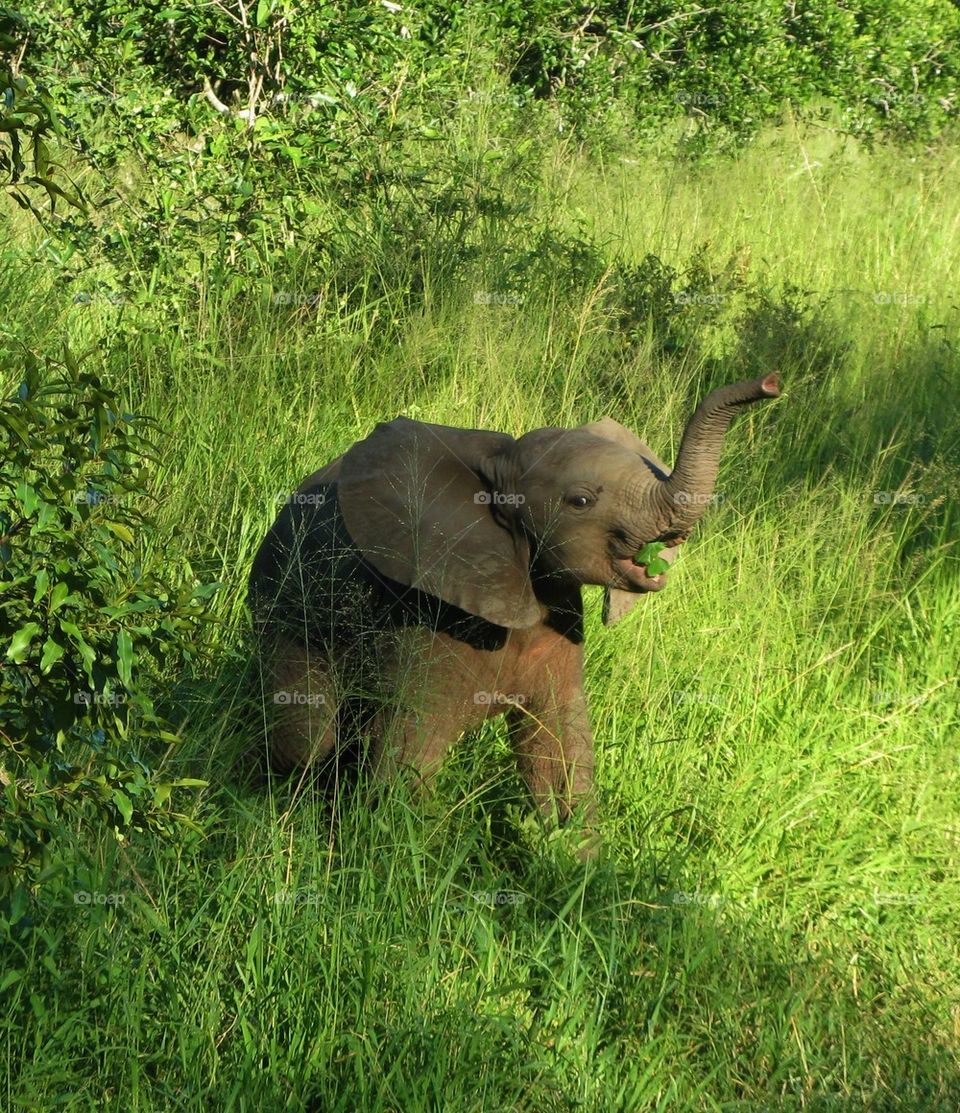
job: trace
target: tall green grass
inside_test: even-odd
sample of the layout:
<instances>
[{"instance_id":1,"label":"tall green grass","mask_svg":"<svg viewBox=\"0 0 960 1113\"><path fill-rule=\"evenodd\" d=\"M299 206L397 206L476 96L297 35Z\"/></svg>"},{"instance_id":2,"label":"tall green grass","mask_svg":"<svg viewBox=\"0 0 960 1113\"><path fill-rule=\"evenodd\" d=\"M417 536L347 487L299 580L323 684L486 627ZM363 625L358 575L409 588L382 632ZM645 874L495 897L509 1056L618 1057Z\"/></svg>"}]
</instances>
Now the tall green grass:
<instances>
[{"instance_id":1,"label":"tall green grass","mask_svg":"<svg viewBox=\"0 0 960 1113\"><path fill-rule=\"evenodd\" d=\"M785 129L735 160L700 166L631 152L589 162L558 140L546 153L528 212L476 230L477 251L453 264L443 230L418 253L367 228L358 283L335 311L324 271L266 274L258 291L212 277L164 318L135 304L74 303L39 264L21 266L2 330L38 348L69 333L168 431L155 480L163 545L188 553L197 570L222 581L219 677L171 678L166 700L184 740L169 761L212 783L191 805L206 831L174 849L77 831L98 862L83 891L122 896L122 904L40 904L38 925L53 951L8 993L2 1047L7 1079L0 1106L12 1109L463 1110L944 1110L960 1107L958 648L960 604L956 543L960 489L957 294L960 161L955 151L870 153ZM395 414L517 433L542 425L576 425L608 414L631 426L669 462L694 403L710 386L777 366L785 397L740 419L729 436L714 507L676 565L669 588L613 630L599 625L599 591L588 591L587 673L599 758L604 854L596 866L576 866L564 838L545 839L523 809L502 731L491 725L453 752L433 798L410 801L399 786L371 809L362 788L332 805L293 784L252 785L241 757L263 741L245 626L244 590L251 559L282 498L309 472ZM625 331L623 279L651 253L681 276ZM666 335L664 322L699 266L682 333Z\"/></svg>"}]
</instances>

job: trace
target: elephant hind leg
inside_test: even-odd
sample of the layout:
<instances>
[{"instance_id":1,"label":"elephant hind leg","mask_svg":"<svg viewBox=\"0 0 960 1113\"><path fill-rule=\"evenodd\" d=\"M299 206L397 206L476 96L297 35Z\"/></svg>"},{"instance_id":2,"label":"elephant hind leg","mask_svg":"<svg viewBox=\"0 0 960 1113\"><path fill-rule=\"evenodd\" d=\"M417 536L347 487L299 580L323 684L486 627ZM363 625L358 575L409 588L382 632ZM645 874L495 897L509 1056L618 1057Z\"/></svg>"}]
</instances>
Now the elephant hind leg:
<instances>
[{"instance_id":1,"label":"elephant hind leg","mask_svg":"<svg viewBox=\"0 0 960 1113\"><path fill-rule=\"evenodd\" d=\"M337 742L337 725L339 702L336 684L327 664L317 651L285 638L278 638L268 653L261 655L264 697L269 729L268 763L275 772L285 773L323 762L332 752Z\"/></svg>"}]
</instances>

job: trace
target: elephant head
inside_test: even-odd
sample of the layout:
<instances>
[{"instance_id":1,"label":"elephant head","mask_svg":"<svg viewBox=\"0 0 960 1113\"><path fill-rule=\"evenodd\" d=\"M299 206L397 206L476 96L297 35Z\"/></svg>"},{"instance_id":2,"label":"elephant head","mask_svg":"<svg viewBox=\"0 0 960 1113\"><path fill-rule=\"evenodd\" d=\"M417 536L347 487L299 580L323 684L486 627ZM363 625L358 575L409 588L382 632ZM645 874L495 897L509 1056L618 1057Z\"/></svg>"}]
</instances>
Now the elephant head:
<instances>
[{"instance_id":1,"label":"elephant head","mask_svg":"<svg viewBox=\"0 0 960 1113\"><path fill-rule=\"evenodd\" d=\"M663 557L670 563L678 545L686 539L712 499L724 434L740 407L779 395L779 375L720 387L703 400L686 428L672 473L633 433L609 418L574 429L540 428L515 439L501 433L456 429L399 418L381 425L344 455L337 488L347 532L379 573L499 625L517 629L531 626L543 618L542 585L559 589L595 584L607 588L604 621L617 621L641 593L662 589L666 573L652 574L634 558L648 542L664 542Z\"/></svg>"}]
</instances>

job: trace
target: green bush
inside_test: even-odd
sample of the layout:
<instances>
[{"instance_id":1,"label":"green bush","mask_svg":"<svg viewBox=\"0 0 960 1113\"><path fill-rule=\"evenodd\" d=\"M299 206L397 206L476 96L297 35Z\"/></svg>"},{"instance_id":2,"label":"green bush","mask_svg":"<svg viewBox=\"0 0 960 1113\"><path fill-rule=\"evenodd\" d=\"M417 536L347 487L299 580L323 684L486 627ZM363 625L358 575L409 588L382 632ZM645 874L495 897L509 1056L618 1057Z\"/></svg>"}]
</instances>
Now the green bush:
<instances>
[{"instance_id":1,"label":"green bush","mask_svg":"<svg viewBox=\"0 0 960 1113\"><path fill-rule=\"evenodd\" d=\"M32 14L33 65L73 108L136 114L145 131L158 102L167 101L160 116L176 115L184 127L199 127L214 114L206 89L208 82L225 109L250 112L247 127L264 113L273 120L309 107L329 125L321 147L332 154L350 144L357 116L376 134L407 120L428 125L440 104L460 103L489 84L489 69L497 68L519 95L504 106L519 110L528 98L556 100L568 122L587 139L603 128L604 113L619 105L640 134L670 119L688 117L695 132L721 140L749 138L764 122L777 119L786 103L816 110L825 100L840 108L844 126L863 134L886 129L920 138L935 135L956 113L960 11L947 0L873 0L851 9L818 0L755 0L697 8L672 0L636 5L613 0L592 5L556 0L481 0L477 3L405 5L333 3L303 8L283 0L262 0L252 8L231 3L181 7L156 0L118 0L95 7L47 0Z\"/></svg>"},{"instance_id":2,"label":"green bush","mask_svg":"<svg viewBox=\"0 0 960 1113\"><path fill-rule=\"evenodd\" d=\"M22 154L33 152L33 181L55 198L71 192L55 182L45 135L54 126L82 163L90 214L61 224L65 277L95 271L110 289L170 306L203 286L248 291L278 283L325 291L324 308L348 319L355 296L350 258L379 258L382 244L401 243L427 255L443 244L455 266L470 257L473 243L503 212L502 182L523 181L530 160L516 156L549 126L570 129L579 141L602 145L612 132L634 139L661 135L666 122L686 120L681 140L690 153L744 142L788 107L823 116L860 135L927 139L944 130L956 112L960 14L947 0L896 0L897 22L879 2L850 11L815 0L785 6L770 0L691 10L673 0L640 6L609 2L587 7L556 0L485 0L469 5L330 4L304 8L279 0L254 5L173 6L156 0L116 0L96 7L44 0L26 18L6 13L9 56L6 124L7 164L21 167L17 201L29 204Z\"/></svg>"},{"instance_id":3,"label":"green bush","mask_svg":"<svg viewBox=\"0 0 960 1113\"><path fill-rule=\"evenodd\" d=\"M151 531L145 483L152 453L148 419L122 411L117 395L67 353L62 363L26 355L20 389L0 405L0 434L10 446L0 465L0 794L3 799L0 856L0 912L13 922L23 914L29 889L58 873L70 837L68 824L79 817L106 822L121 839L129 828L171 833L182 818L168 809L172 788L202 781L161 781L149 765L151 747L163 754L176 739L155 715L147 684L152 672L192 661L202 652L203 602L218 585L196 585L186 567L187 584L179 589L141 563L140 552Z\"/></svg>"},{"instance_id":4,"label":"green bush","mask_svg":"<svg viewBox=\"0 0 960 1113\"><path fill-rule=\"evenodd\" d=\"M33 198L38 188L45 191L53 211L59 198L76 207L83 208L82 200L72 186L66 189L53 178L62 169L55 162L50 149L51 138L62 133L62 126L46 90L18 72L15 60L25 46L29 30L27 22L21 14L0 6L0 187L21 207L29 210L43 222L44 215L35 205Z\"/></svg>"}]
</instances>

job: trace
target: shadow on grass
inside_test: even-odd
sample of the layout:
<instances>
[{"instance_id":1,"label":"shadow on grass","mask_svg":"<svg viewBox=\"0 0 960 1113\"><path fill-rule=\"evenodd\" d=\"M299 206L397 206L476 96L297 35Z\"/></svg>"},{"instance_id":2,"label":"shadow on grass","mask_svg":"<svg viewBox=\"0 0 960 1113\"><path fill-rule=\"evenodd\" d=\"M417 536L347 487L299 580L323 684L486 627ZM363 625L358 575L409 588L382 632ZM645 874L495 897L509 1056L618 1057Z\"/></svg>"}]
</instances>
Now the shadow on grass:
<instances>
[{"instance_id":1,"label":"shadow on grass","mask_svg":"<svg viewBox=\"0 0 960 1113\"><path fill-rule=\"evenodd\" d=\"M116 905L40 902L37 929L60 939L55 965L27 964L28 977L9 988L0 1034L11 1063L10 1109L43 1108L72 1096L128 1092L131 1022L136 1022L136 1085L142 1107L177 1109L440 1110L722 1109L839 1111L852 1109L953 1112L960 1106L958 1052L928 995L902 978L900 958L852 930L838 936L845 953L813 952L799 924L776 923L775 909L736 903L686 880L700 873L694 852L664 851L655 815L644 828L644 846L605 846L597 864L579 865L565 839L546 838L526 806L503 732L489 724L454 751L432 797L414 801L400 784L373 808L364 781L340 810L336 838L325 844L329 806L323 794L299 791L293 782L256 785L234 764L257 736L260 722L253 669L230 657L212 681L189 680L171 694L196 740L181 760L197 776L221 771L216 831L171 855L139 840L85 883L91 891L128 894ZM310 899L278 901L289 889Z\"/></svg>"},{"instance_id":2,"label":"shadow on grass","mask_svg":"<svg viewBox=\"0 0 960 1113\"><path fill-rule=\"evenodd\" d=\"M328 830L336 807L337 829L322 850L324 886L303 889L312 899L274 927L276 975L296 969L295 987L279 1000L243 975L242 1010L256 1020L256 1039L243 1038L241 1025L218 1047L219 1068L255 1107L336 1110L659 1108L668 1098L673 1108L792 1109L831 1113L854 1108L952 1113L960 1103L960 1068L942 1020L921 993L895 976L896 957L873 947L871 939L841 938L845 953L812 952L798 926L772 924L769 910L737 904L684 879L699 872L690 853L657 851L657 819L646 828L650 846L604 848L598 864L577 864L568 841L546 837L528 807L503 733L490 723L452 752L433 794L412 799L402 784L376 793L362 774L336 805L328 783L252 779L242 756L259 729L255 670L226 663L217 688L198 686L192 729L212 731L213 751L192 756L222 765L230 791L221 806L221 823L228 823L233 796L238 824L285 822L301 841ZM192 1092L225 1108L244 1108L226 1082L208 1082ZM213 960L200 936L177 960L204 971ZM263 918L262 901L236 894L238 923ZM336 966L329 965L324 941L345 931L351 925ZM228 837L207 842L203 873L232 842ZM126 924L126 946L137 950L144 925ZM237 972L224 968L219 976L233 985ZM859 950L855 971L850 965L849 948Z\"/></svg>"},{"instance_id":3,"label":"shadow on grass","mask_svg":"<svg viewBox=\"0 0 960 1113\"><path fill-rule=\"evenodd\" d=\"M582 1108L655 1109L669 1096L672 1108L804 1109L825 1113L849 1109L953 1111L960 1093L957 1055L922 996L890 986L890 971L862 956L857 977L844 956L811 953L797 937L710 895L682 890L682 863L644 859L636 866L612 859L584 868L548 851L515 859L493 883L510 900L462 900L406 918L410 944L423 961L400 960L399 982L388 975L378 989L393 1004L388 1015L371 1000L357 1029L341 1032L322 1067L303 1092L310 1110L491 1108L572 1110ZM427 972L431 947L456 952L464 945L495 974L457 989L439 970ZM491 885L488 849L477 843L459 870L461 886ZM374 965L386 961L383 939L370 941ZM476 1102L479 1077L484 1079L484 1102Z\"/></svg>"},{"instance_id":4,"label":"shadow on grass","mask_svg":"<svg viewBox=\"0 0 960 1113\"><path fill-rule=\"evenodd\" d=\"M774 491L809 485L828 475L839 478L849 489L861 491L865 506L874 518L894 514L908 527L901 534L901 552L904 558L941 544L955 530L960 504L960 423L954 403L956 383L960 377L960 351L945 326L930 325L902 344L895 366L879 366L854 375L846 365L842 339L844 324L828 324L825 319L810 337L811 351L804 355L795 350L785 365L783 401L771 410L766 428L771 433L766 485ZM754 347L748 337L739 360L749 373L775 365L778 359L762 355L770 344ZM756 328L770 330L777 317L773 314Z\"/></svg>"}]
</instances>

